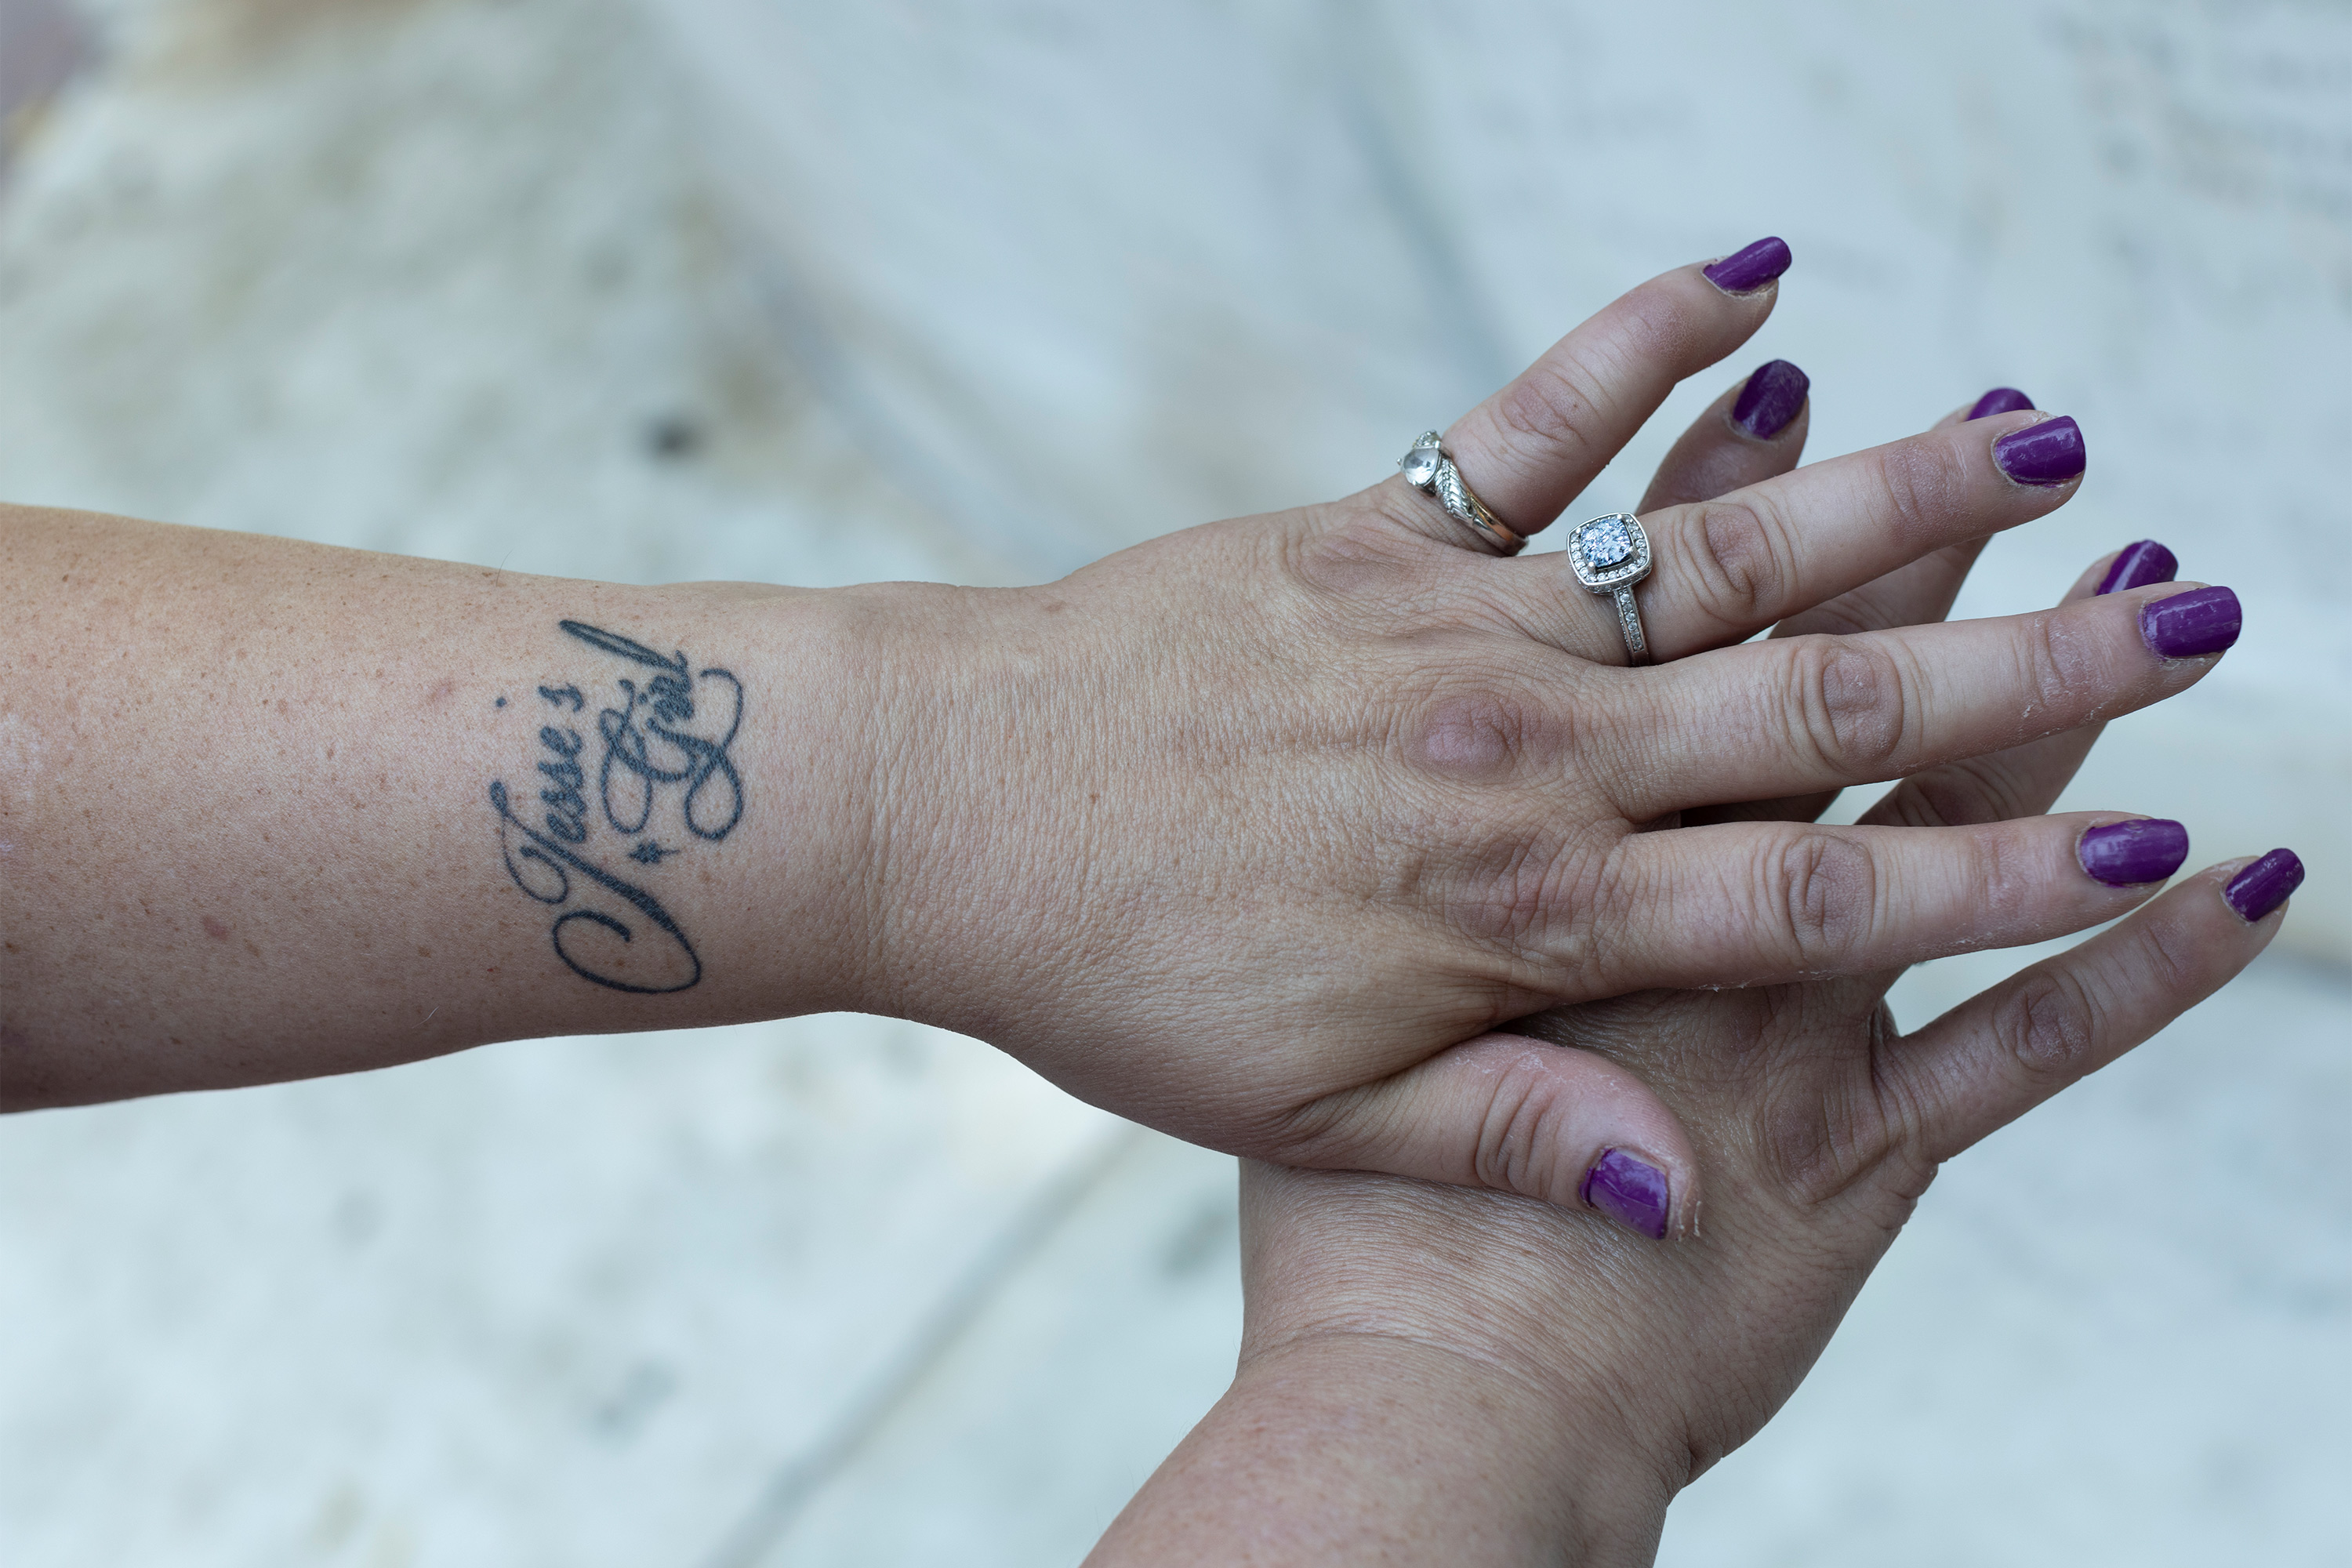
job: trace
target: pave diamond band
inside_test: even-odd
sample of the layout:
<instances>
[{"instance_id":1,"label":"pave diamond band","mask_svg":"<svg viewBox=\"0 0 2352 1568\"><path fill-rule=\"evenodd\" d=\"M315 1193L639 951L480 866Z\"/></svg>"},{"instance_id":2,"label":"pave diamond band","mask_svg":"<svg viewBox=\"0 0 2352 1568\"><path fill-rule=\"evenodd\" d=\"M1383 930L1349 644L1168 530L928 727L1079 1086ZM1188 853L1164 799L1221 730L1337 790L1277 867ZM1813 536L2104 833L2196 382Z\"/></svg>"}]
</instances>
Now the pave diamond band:
<instances>
[{"instance_id":1,"label":"pave diamond band","mask_svg":"<svg viewBox=\"0 0 2352 1568\"><path fill-rule=\"evenodd\" d=\"M1653 569L1652 549L1644 529L1633 514L1612 513L1586 521L1570 532L1565 552L1578 581L1591 592L1612 597L1632 666L1642 666L1653 662L1633 588Z\"/></svg>"},{"instance_id":2,"label":"pave diamond band","mask_svg":"<svg viewBox=\"0 0 2352 1568\"><path fill-rule=\"evenodd\" d=\"M1500 521L1469 489L1449 454L1444 450L1440 433L1433 430L1422 434L1398 464L1408 482L1435 498L1447 513L1466 526L1496 552L1508 557L1524 549L1527 540Z\"/></svg>"}]
</instances>

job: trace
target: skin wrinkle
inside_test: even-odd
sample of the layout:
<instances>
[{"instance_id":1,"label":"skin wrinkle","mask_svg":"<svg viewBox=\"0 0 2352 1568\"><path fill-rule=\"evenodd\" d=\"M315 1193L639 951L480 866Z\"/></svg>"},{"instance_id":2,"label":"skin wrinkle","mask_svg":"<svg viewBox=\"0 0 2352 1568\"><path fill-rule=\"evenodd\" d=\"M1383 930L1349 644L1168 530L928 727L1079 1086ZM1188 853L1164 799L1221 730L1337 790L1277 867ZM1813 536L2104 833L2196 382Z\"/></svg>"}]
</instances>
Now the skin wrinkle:
<instances>
[{"instance_id":1,"label":"skin wrinkle","mask_svg":"<svg viewBox=\"0 0 2352 1568\"><path fill-rule=\"evenodd\" d=\"M1874 531L1900 544L1941 534L1943 519L1972 510L1968 505L1969 487L1966 465L1948 440L1929 446L1899 446L1876 449L1874 455L1874 484L1871 488L1870 521Z\"/></svg>"},{"instance_id":2,"label":"skin wrinkle","mask_svg":"<svg viewBox=\"0 0 2352 1568\"><path fill-rule=\"evenodd\" d=\"M1594 466L1606 460L1604 445L1588 433L1587 426L1611 424L1611 399L1596 377L1579 359L1563 357L1560 361L1543 360L1496 396L1492 405L1495 422L1508 437L1497 449L1517 471L1514 478L1524 480L1540 478L1547 469L1569 463Z\"/></svg>"},{"instance_id":3,"label":"skin wrinkle","mask_svg":"<svg viewBox=\"0 0 2352 1568\"><path fill-rule=\"evenodd\" d=\"M1696 546L1678 565L1685 574L1681 597L1722 632L1734 632L1753 622L1759 605L1780 596L1794 567L1787 552L1789 523L1766 497L1741 495L1699 504L1696 527L1681 530L1681 536Z\"/></svg>"}]
</instances>

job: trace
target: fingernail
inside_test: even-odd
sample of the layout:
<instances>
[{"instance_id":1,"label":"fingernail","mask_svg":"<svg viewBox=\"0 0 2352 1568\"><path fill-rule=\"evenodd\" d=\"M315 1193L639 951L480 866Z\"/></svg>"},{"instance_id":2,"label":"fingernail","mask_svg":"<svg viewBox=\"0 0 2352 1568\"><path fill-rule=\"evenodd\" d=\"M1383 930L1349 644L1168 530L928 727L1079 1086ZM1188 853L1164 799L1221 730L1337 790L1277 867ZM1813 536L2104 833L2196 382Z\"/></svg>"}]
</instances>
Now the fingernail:
<instances>
[{"instance_id":1,"label":"fingernail","mask_svg":"<svg viewBox=\"0 0 2352 1568\"><path fill-rule=\"evenodd\" d=\"M1705 268L1703 276L1727 293L1738 294L1750 291L1781 276L1792 263L1790 249L1781 238L1768 236Z\"/></svg>"},{"instance_id":2,"label":"fingernail","mask_svg":"<svg viewBox=\"0 0 2352 1568\"><path fill-rule=\"evenodd\" d=\"M1784 360L1773 360L1758 368L1748 380L1730 412L1733 424L1756 439L1770 439L1785 428L1801 408L1809 390L1810 379L1801 368Z\"/></svg>"},{"instance_id":3,"label":"fingernail","mask_svg":"<svg viewBox=\"0 0 2352 1568\"><path fill-rule=\"evenodd\" d=\"M2086 462L2085 449L2079 426L2072 416L2057 416L2000 437L1993 445L1993 458L2010 479L2027 485L2055 486L2084 473Z\"/></svg>"},{"instance_id":4,"label":"fingernail","mask_svg":"<svg viewBox=\"0 0 2352 1568\"><path fill-rule=\"evenodd\" d=\"M1590 1206L1628 1228L1654 1239L1664 1238L1669 1207L1669 1182L1664 1171L1621 1149L1610 1149L1590 1168L1579 1195Z\"/></svg>"},{"instance_id":5,"label":"fingernail","mask_svg":"<svg viewBox=\"0 0 2352 1568\"><path fill-rule=\"evenodd\" d=\"M1999 414L2032 409L2034 405L2029 396L2019 389L2009 387L1995 387L1984 394L1972 407L1966 418L1970 421Z\"/></svg>"},{"instance_id":6,"label":"fingernail","mask_svg":"<svg viewBox=\"0 0 2352 1568\"><path fill-rule=\"evenodd\" d=\"M2143 641L2162 658L2191 658L2222 651L2237 641L2242 622L2239 599L2228 586L2214 586L2189 591L2144 605L2138 615Z\"/></svg>"},{"instance_id":7,"label":"fingernail","mask_svg":"<svg viewBox=\"0 0 2352 1568\"><path fill-rule=\"evenodd\" d=\"M2260 921L2280 906L2304 881L2306 870L2297 856L2289 849L2283 847L2272 850L2242 870L2223 889L2223 897L2236 913L2250 923Z\"/></svg>"},{"instance_id":8,"label":"fingernail","mask_svg":"<svg viewBox=\"0 0 2352 1568\"><path fill-rule=\"evenodd\" d=\"M2150 539L2128 544L2120 552L2100 583L2095 596L2173 580L2177 573L2178 561L2168 548Z\"/></svg>"},{"instance_id":9,"label":"fingernail","mask_svg":"<svg viewBox=\"0 0 2352 1568\"><path fill-rule=\"evenodd\" d=\"M2085 831L2077 843L2078 862L2090 877L2106 885L2121 887L2160 881L2169 878L2186 859L2189 839L2182 823L2166 819L2140 819L2095 826Z\"/></svg>"}]
</instances>

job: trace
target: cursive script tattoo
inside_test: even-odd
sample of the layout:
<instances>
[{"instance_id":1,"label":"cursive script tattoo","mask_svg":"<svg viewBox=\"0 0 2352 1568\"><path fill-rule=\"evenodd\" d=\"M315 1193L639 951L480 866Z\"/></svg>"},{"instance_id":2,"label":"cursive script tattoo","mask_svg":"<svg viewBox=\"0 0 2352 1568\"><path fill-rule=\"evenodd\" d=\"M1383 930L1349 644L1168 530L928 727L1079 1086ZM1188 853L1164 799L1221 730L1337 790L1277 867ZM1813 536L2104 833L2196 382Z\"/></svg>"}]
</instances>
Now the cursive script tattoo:
<instances>
[{"instance_id":1,"label":"cursive script tattoo","mask_svg":"<svg viewBox=\"0 0 2352 1568\"><path fill-rule=\"evenodd\" d=\"M713 841L724 838L741 818L741 783L728 752L740 723L741 689L734 675L721 668L705 668L698 673L703 682L718 682L732 698L724 734L713 742L682 728L697 717L689 663L683 652L667 658L626 637L567 619L560 627L575 638L654 671L642 688L631 678L617 680L623 705L600 710L597 724L604 746L599 785L607 820L615 832L629 836L644 831L661 785L680 784L684 824L696 837Z\"/></svg>"},{"instance_id":2,"label":"cursive script tattoo","mask_svg":"<svg viewBox=\"0 0 2352 1568\"><path fill-rule=\"evenodd\" d=\"M721 842L740 823L746 805L740 776L729 752L740 728L744 700L741 682L724 668L697 668L683 651L666 656L630 637L572 619L558 625L568 637L630 668L611 676L613 700L596 710L593 742L569 718L585 714L593 700L578 683L548 681L536 689L551 719L539 730L537 820L530 822L502 779L488 786L507 874L529 898L559 910L549 932L556 954L573 973L599 985L638 994L673 993L698 984L704 969L692 942L653 893L604 864L603 851L650 868L688 851L676 846L677 828L691 841ZM665 826L672 828L672 845L658 841Z\"/></svg>"}]
</instances>

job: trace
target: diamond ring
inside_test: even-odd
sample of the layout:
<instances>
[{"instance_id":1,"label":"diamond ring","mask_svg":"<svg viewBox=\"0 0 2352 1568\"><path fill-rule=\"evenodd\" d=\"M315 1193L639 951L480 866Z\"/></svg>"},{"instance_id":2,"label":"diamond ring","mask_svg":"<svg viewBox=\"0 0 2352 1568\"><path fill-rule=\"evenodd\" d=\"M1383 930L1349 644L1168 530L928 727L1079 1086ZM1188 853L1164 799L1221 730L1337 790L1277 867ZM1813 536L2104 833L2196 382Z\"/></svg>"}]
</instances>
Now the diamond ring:
<instances>
[{"instance_id":1,"label":"diamond ring","mask_svg":"<svg viewBox=\"0 0 2352 1568\"><path fill-rule=\"evenodd\" d=\"M1565 551L1579 583L1596 595L1612 595L1632 666L1643 666L1653 662L1633 587L1653 569L1652 548L1643 527L1633 514L1612 513L1580 523L1569 539Z\"/></svg>"},{"instance_id":2,"label":"diamond ring","mask_svg":"<svg viewBox=\"0 0 2352 1568\"><path fill-rule=\"evenodd\" d=\"M1409 483L1433 496L1449 514L1466 526L1501 555L1514 555L1525 547L1528 540L1506 525L1472 492L1451 458L1442 447L1440 433L1432 429L1419 437L1398 465Z\"/></svg>"}]
</instances>

